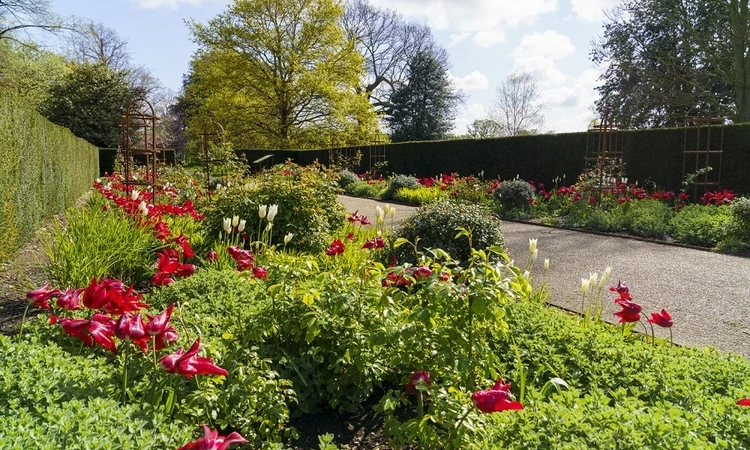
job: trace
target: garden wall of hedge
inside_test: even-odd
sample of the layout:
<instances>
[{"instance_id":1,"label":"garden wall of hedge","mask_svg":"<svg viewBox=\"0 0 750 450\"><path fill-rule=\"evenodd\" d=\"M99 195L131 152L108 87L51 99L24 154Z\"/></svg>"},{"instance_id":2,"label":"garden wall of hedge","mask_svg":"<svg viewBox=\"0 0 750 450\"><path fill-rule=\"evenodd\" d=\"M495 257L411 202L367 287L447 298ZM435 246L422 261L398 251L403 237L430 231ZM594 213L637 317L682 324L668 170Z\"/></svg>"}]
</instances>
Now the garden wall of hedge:
<instances>
[{"instance_id":1,"label":"garden wall of hedge","mask_svg":"<svg viewBox=\"0 0 750 450\"><path fill-rule=\"evenodd\" d=\"M99 176L102 176L113 173L116 155L119 149L115 148L99 148ZM174 165L176 160L175 150L171 149L165 149L166 164L170 165ZM145 156L134 156L134 158L138 164L145 165Z\"/></svg>"},{"instance_id":2,"label":"garden wall of hedge","mask_svg":"<svg viewBox=\"0 0 750 450\"><path fill-rule=\"evenodd\" d=\"M565 184L572 184L585 167L587 132L501 138L412 142L332 150L345 152L359 150L362 154L360 171L369 170L371 151L385 148L385 158L388 162L387 171L420 176L433 176L442 173L477 174L483 170L485 177L536 179L549 185L554 178L565 176ZM653 180L660 188L679 190L683 177L683 150L686 130L682 128L625 131L622 135L623 154L627 178L640 183ZM723 158L721 169L721 186L741 193L750 193L750 124L724 126ZM249 162L273 153L275 164L290 158L299 164L308 164L316 159L325 164L330 164L330 150L239 150ZM688 147L695 148L696 128L687 128ZM708 162L714 169L711 178L718 174L718 158L714 157ZM687 172L694 172L694 159L688 159ZM713 137L718 138L717 129L713 128Z\"/></svg>"},{"instance_id":3,"label":"garden wall of hedge","mask_svg":"<svg viewBox=\"0 0 750 450\"><path fill-rule=\"evenodd\" d=\"M0 261L7 260L22 245L30 239L49 217L74 204L77 199L90 188L93 180L97 177L99 168L98 149L86 141L76 137L67 129L53 124L36 112L25 107L21 101L3 92L0 96Z\"/></svg>"}]
</instances>

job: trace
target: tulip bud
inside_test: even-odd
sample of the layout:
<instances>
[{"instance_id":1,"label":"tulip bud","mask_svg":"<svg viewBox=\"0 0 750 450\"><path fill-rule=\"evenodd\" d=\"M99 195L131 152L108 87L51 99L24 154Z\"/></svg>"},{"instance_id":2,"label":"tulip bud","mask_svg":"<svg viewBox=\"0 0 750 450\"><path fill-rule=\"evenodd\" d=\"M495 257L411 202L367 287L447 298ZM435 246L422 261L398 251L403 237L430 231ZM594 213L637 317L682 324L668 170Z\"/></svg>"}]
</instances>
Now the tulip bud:
<instances>
[{"instance_id":1,"label":"tulip bud","mask_svg":"<svg viewBox=\"0 0 750 450\"><path fill-rule=\"evenodd\" d=\"M96 181L97 184L101 184L101 179L99 178L97 178Z\"/></svg>"},{"instance_id":2,"label":"tulip bud","mask_svg":"<svg viewBox=\"0 0 750 450\"><path fill-rule=\"evenodd\" d=\"M378 205L377 207L376 205L376 216L379 218L384 217L384 211L382 207Z\"/></svg>"},{"instance_id":3,"label":"tulip bud","mask_svg":"<svg viewBox=\"0 0 750 450\"><path fill-rule=\"evenodd\" d=\"M232 228L231 221L231 219L229 218L224 218L223 221L223 229L226 233L230 233Z\"/></svg>"},{"instance_id":4,"label":"tulip bud","mask_svg":"<svg viewBox=\"0 0 750 450\"><path fill-rule=\"evenodd\" d=\"M550 260L545 258L543 268L545 271L548 270L549 270L550 262Z\"/></svg>"},{"instance_id":5,"label":"tulip bud","mask_svg":"<svg viewBox=\"0 0 750 450\"><path fill-rule=\"evenodd\" d=\"M384 216L380 215L378 215L377 218L377 222L380 226L381 225L384 223Z\"/></svg>"},{"instance_id":6,"label":"tulip bud","mask_svg":"<svg viewBox=\"0 0 750 450\"><path fill-rule=\"evenodd\" d=\"M523 277L525 280L529 280L530 276L530 272L527 270L528 271L524 271L523 276Z\"/></svg>"},{"instance_id":7,"label":"tulip bud","mask_svg":"<svg viewBox=\"0 0 750 450\"><path fill-rule=\"evenodd\" d=\"M292 239L293 235L293 233L289 232L284 237L284 243L285 245L289 243Z\"/></svg>"},{"instance_id":8,"label":"tulip bud","mask_svg":"<svg viewBox=\"0 0 750 450\"><path fill-rule=\"evenodd\" d=\"M232 218L231 223L232 227L234 227L238 226L239 222L239 216L235 215Z\"/></svg>"},{"instance_id":9,"label":"tulip bud","mask_svg":"<svg viewBox=\"0 0 750 450\"><path fill-rule=\"evenodd\" d=\"M597 286L598 282L598 273L592 273L590 274L589 283L591 287Z\"/></svg>"},{"instance_id":10,"label":"tulip bud","mask_svg":"<svg viewBox=\"0 0 750 450\"><path fill-rule=\"evenodd\" d=\"M532 262L536 260L538 255L538 251L539 250L535 249L531 252L531 260Z\"/></svg>"},{"instance_id":11,"label":"tulip bud","mask_svg":"<svg viewBox=\"0 0 750 450\"><path fill-rule=\"evenodd\" d=\"M139 191L134 189L131 193L131 198L132 200L136 200L139 196L140 192Z\"/></svg>"},{"instance_id":12,"label":"tulip bud","mask_svg":"<svg viewBox=\"0 0 750 450\"><path fill-rule=\"evenodd\" d=\"M266 233L267 232L271 230L273 226L273 222L269 222L265 228Z\"/></svg>"},{"instance_id":13,"label":"tulip bud","mask_svg":"<svg viewBox=\"0 0 750 450\"><path fill-rule=\"evenodd\" d=\"M608 266L604 271L601 278L599 282L599 289L603 288L606 284L609 275L612 269L613 268Z\"/></svg>"},{"instance_id":14,"label":"tulip bud","mask_svg":"<svg viewBox=\"0 0 750 450\"><path fill-rule=\"evenodd\" d=\"M393 206L391 206L389 212L391 217L394 217L396 213L396 208Z\"/></svg>"},{"instance_id":15,"label":"tulip bud","mask_svg":"<svg viewBox=\"0 0 750 450\"><path fill-rule=\"evenodd\" d=\"M244 231L246 224L246 220L242 219L244 220L240 220L238 226L238 232L240 232Z\"/></svg>"},{"instance_id":16,"label":"tulip bud","mask_svg":"<svg viewBox=\"0 0 750 450\"><path fill-rule=\"evenodd\" d=\"M538 238L529 238L529 251L530 253L534 253L535 252L537 248L537 244Z\"/></svg>"},{"instance_id":17,"label":"tulip bud","mask_svg":"<svg viewBox=\"0 0 750 450\"><path fill-rule=\"evenodd\" d=\"M261 219L265 218L267 214L267 205L260 205L258 209L258 214Z\"/></svg>"},{"instance_id":18,"label":"tulip bud","mask_svg":"<svg viewBox=\"0 0 750 450\"><path fill-rule=\"evenodd\" d=\"M587 293L589 289L590 283L589 279L582 278L581 281L581 289L584 294L586 294Z\"/></svg>"}]
</instances>

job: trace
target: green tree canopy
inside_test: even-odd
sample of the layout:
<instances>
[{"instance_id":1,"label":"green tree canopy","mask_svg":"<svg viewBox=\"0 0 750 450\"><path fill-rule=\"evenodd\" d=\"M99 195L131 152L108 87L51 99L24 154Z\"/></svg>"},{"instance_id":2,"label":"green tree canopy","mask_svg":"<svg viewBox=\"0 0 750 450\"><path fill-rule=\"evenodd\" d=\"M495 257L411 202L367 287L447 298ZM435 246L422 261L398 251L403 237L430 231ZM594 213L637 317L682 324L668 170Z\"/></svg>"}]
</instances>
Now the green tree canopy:
<instances>
[{"instance_id":1,"label":"green tree canopy","mask_svg":"<svg viewBox=\"0 0 750 450\"><path fill-rule=\"evenodd\" d=\"M41 111L48 119L57 124L68 128L76 135L100 147L116 147L120 132L119 128L122 110L133 97L133 93L123 72L114 71L103 64L92 64L86 63L73 66L72 70L57 84L51 89L49 97L41 106Z\"/></svg>"},{"instance_id":2,"label":"green tree canopy","mask_svg":"<svg viewBox=\"0 0 750 450\"><path fill-rule=\"evenodd\" d=\"M236 147L275 148L305 148L370 142L378 133L377 116L364 93L356 94L364 73L363 59L357 52L353 41L347 39L341 23L344 8L335 0L235 0L227 11L213 19L206 25L190 22L190 30L200 48L191 62L191 72L186 85L182 103L193 107L188 126L197 129L209 114L225 126L228 138Z\"/></svg>"},{"instance_id":3,"label":"green tree canopy","mask_svg":"<svg viewBox=\"0 0 750 450\"><path fill-rule=\"evenodd\" d=\"M395 142L421 140L434 140L446 138L453 125L456 108L461 101L461 96L451 83L444 66L429 53L418 52L410 61L407 70L407 82L396 89L391 97L392 112L385 118L392 132L391 139Z\"/></svg>"},{"instance_id":4,"label":"green tree canopy","mask_svg":"<svg viewBox=\"0 0 750 450\"><path fill-rule=\"evenodd\" d=\"M50 52L38 49L34 44L28 43L21 44L9 39L2 39L0 43L0 91L5 90L23 99L27 106L37 109L47 96L52 86L61 78L71 70L64 57Z\"/></svg>"}]
</instances>

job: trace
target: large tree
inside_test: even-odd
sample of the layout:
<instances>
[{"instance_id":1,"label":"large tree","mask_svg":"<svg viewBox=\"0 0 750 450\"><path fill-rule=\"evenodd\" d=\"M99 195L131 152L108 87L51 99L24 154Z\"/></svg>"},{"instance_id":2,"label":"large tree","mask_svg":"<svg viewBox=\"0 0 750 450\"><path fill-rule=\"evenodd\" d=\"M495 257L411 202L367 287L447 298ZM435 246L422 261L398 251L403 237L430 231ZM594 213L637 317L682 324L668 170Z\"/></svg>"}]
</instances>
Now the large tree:
<instances>
[{"instance_id":1,"label":"large tree","mask_svg":"<svg viewBox=\"0 0 750 450\"><path fill-rule=\"evenodd\" d=\"M0 43L0 91L8 92L22 99L26 106L37 109L47 96L50 90L71 68L64 57L38 48L35 44L31 43L20 44L13 40L3 39Z\"/></svg>"},{"instance_id":2,"label":"large tree","mask_svg":"<svg viewBox=\"0 0 750 450\"><path fill-rule=\"evenodd\" d=\"M611 111L616 122L634 127L683 125L686 116L707 114L726 115L736 122L750 121L750 15L748 11L748 0L626 0L616 9L608 14L603 37L593 45L592 58L596 64L604 63L607 67L601 79L599 109Z\"/></svg>"},{"instance_id":3,"label":"large tree","mask_svg":"<svg viewBox=\"0 0 750 450\"><path fill-rule=\"evenodd\" d=\"M105 65L84 63L86 64L74 65L70 73L51 89L49 97L41 108L41 113L54 123L68 128L76 135L100 147L113 147L117 145L120 132L119 127L123 107L134 97L124 72L114 71Z\"/></svg>"},{"instance_id":4,"label":"large tree","mask_svg":"<svg viewBox=\"0 0 750 450\"><path fill-rule=\"evenodd\" d=\"M503 135L508 136L513 136L538 133L544 122L543 112L544 108L540 92L532 75L526 72L510 74L506 79L497 89L495 104L491 119L500 124Z\"/></svg>"},{"instance_id":5,"label":"large tree","mask_svg":"<svg viewBox=\"0 0 750 450\"><path fill-rule=\"evenodd\" d=\"M453 125L457 106L462 100L461 95L452 84L443 65L429 53L418 52L410 61L407 68L407 81L393 92L390 101L392 108L390 115L386 116L386 120L392 133L391 138L394 142L420 140L434 140L446 138Z\"/></svg>"},{"instance_id":6,"label":"large tree","mask_svg":"<svg viewBox=\"0 0 750 450\"><path fill-rule=\"evenodd\" d=\"M191 72L185 94L188 104L198 104L199 113L192 120L199 122L210 113L226 128L233 145L261 148L304 148L369 142L378 131L376 114L364 94L355 92L364 73L362 58L357 52L352 41L347 39L341 23L344 8L335 0L235 0L227 10L206 25L191 22L190 29L199 48L191 63Z\"/></svg>"}]
</instances>

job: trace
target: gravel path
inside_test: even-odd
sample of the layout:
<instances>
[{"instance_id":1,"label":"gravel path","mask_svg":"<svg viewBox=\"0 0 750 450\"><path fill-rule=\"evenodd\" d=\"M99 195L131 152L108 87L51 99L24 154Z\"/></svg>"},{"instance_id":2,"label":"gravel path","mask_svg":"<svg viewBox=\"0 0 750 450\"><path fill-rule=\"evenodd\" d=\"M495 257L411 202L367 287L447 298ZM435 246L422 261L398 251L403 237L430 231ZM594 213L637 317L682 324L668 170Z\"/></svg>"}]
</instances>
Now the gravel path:
<instances>
[{"instance_id":1,"label":"gravel path","mask_svg":"<svg viewBox=\"0 0 750 450\"><path fill-rule=\"evenodd\" d=\"M510 256L521 266L525 266L528 256L528 238L538 238L539 255L532 272L537 287L541 283L543 259L549 258L551 266L547 276L548 286L551 290L550 303L570 310L579 310L581 299L581 278L588 277L591 272L602 273L607 266L613 267L608 285L616 284L619 279L628 282L635 301L643 305L644 312L656 312L664 308L670 313L674 321L673 334L676 343L694 346L712 346L725 351L732 351L750 358L750 258L746 258L622 238L505 221L502 227ZM361 213L374 216L377 201L341 196L340 200L350 212L359 209ZM605 305L603 319L614 322L614 295L606 290L602 295ZM401 221L417 208L397 205L397 218ZM669 335L663 330L656 330L663 338Z\"/></svg>"}]
</instances>

